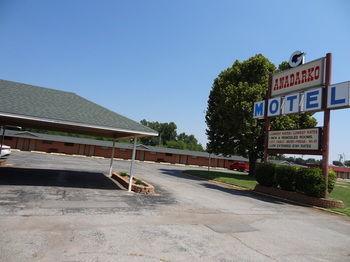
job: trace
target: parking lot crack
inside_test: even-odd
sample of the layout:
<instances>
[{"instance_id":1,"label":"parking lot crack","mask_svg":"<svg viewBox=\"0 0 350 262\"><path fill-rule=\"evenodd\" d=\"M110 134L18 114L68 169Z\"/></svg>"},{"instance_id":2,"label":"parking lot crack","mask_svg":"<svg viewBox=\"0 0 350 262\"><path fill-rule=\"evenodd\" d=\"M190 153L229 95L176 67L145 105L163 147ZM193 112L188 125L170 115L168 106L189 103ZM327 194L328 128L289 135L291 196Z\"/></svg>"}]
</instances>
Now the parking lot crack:
<instances>
[{"instance_id":1,"label":"parking lot crack","mask_svg":"<svg viewBox=\"0 0 350 262\"><path fill-rule=\"evenodd\" d=\"M277 261L277 259L276 259L271 256L270 256L255 248L254 248L246 243L237 236L233 234L228 234L232 237L238 241L243 245L249 249L255 252L260 254L261 255L274 261Z\"/></svg>"}]
</instances>

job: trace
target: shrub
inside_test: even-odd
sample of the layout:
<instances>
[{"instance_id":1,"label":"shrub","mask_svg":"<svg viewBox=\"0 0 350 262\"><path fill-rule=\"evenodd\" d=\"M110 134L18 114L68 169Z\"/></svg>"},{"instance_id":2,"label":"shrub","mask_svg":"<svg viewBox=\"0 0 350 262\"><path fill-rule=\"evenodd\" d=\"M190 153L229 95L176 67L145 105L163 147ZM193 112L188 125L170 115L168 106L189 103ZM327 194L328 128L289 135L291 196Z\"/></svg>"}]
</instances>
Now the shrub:
<instances>
[{"instance_id":1,"label":"shrub","mask_svg":"<svg viewBox=\"0 0 350 262\"><path fill-rule=\"evenodd\" d=\"M127 172L120 172L120 176L126 177L129 176Z\"/></svg>"},{"instance_id":2,"label":"shrub","mask_svg":"<svg viewBox=\"0 0 350 262\"><path fill-rule=\"evenodd\" d=\"M256 179L259 184L265 186L269 187L274 186L276 185L275 174L275 165L271 163L261 163L257 165L256 172Z\"/></svg>"},{"instance_id":3,"label":"shrub","mask_svg":"<svg viewBox=\"0 0 350 262\"><path fill-rule=\"evenodd\" d=\"M304 173L306 169L307 168L301 168L296 172L295 181L295 185L296 191L303 192L304 192Z\"/></svg>"},{"instance_id":4,"label":"shrub","mask_svg":"<svg viewBox=\"0 0 350 262\"><path fill-rule=\"evenodd\" d=\"M276 181L279 187L283 190L291 191L295 191L296 187L295 188L296 182L296 178L297 168L292 166L285 166L279 165L281 166L276 166L275 170L276 176Z\"/></svg>"},{"instance_id":5,"label":"shrub","mask_svg":"<svg viewBox=\"0 0 350 262\"><path fill-rule=\"evenodd\" d=\"M135 183L136 185L147 186L144 182L138 179L134 179L135 181Z\"/></svg>"},{"instance_id":6,"label":"shrub","mask_svg":"<svg viewBox=\"0 0 350 262\"><path fill-rule=\"evenodd\" d=\"M325 188L325 181L320 168L302 168L304 169L300 169L297 173L296 180L296 189L306 194L307 195L315 197L322 197L324 196Z\"/></svg>"},{"instance_id":7,"label":"shrub","mask_svg":"<svg viewBox=\"0 0 350 262\"><path fill-rule=\"evenodd\" d=\"M332 169L330 169L328 175L328 193L331 193L333 190L335 186L337 176L336 178L336 172Z\"/></svg>"}]
</instances>

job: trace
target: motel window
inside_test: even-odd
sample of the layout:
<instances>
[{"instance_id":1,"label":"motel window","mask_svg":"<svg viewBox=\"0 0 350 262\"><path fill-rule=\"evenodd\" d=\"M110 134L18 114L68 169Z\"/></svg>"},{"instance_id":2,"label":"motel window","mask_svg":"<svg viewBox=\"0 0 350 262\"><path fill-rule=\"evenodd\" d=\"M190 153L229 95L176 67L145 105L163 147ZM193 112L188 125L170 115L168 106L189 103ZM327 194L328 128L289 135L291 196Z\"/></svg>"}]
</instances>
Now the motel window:
<instances>
[{"instance_id":1,"label":"motel window","mask_svg":"<svg viewBox=\"0 0 350 262\"><path fill-rule=\"evenodd\" d=\"M195 156L191 156L191 158L196 159L194 158L198 158Z\"/></svg>"},{"instance_id":2,"label":"motel window","mask_svg":"<svg viewBox=\"0 0 350 262\"><path fill-rule=\"evenodd\" d=\"M43 144L53 144L53 142L51 141L47 141L43 140L42 143Z\"/></svg>"},{"instance_id":3,"label":"motel window","mask_svg":"<svg viewBox=\"0 0 350 262\"><path fill-rule=\"evenodd\" d=\"M173 154L171 153L167 153L164 155L169 156L173 156Z\"/></svg>"},{"instance_id":4,"label":"motel window","mask_svg":"<svg viewBox=\"0 0 350 262\"><path fill-rule=\"evenodd\" d=\"M126 149L120 148L122 149L118 149L121 151L126 151Z\"/></svg>"},{"instance_id":5,"label":"motel window","mask_svg":"<svg viewBox=\"0 0 350 262\"><path fill-rule=\"evenodd\" d=\"M104 146L100 146L100 149L108 150L109 148L110 147Z\"/></svg>"},{"instance_id":6,"label":"motel window","mask_svg":"<svg viewBox=\"0 0 350 262\"><path fill-rule=\"evenodd\" d=\"M13 137L4 137L5 140L13 140Z\"/></svg>"},{"instance_id":7,"label":"motel window","mask_svg":"<svg viewBox=\"0 0 350 262\"><path fill-rule=\"evenodd\" d=\"M156 152L150 152L150 154L155 155L156 155Z\"/></svg>"},{"instance_id":8,"label":"motel window","mask_svg":"<svg viewBox=\"0 0 350 262\"><path fill-rule=\"evenodd\" d=\"M70 147L74 146L74 143L64 143L65 146L72 146Z\"/></svg>"}]
</instances>

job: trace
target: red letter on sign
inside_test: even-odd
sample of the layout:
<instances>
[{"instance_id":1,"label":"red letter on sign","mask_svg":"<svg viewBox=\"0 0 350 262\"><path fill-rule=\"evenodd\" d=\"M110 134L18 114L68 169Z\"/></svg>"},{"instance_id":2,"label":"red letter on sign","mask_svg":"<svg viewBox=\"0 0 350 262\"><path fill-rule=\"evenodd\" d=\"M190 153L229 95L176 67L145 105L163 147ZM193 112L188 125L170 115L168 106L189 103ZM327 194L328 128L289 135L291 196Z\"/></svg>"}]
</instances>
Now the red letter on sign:
<instances>
[{"instance_id":1,"label":"red letter on sign","mask_svg":"<svg viewBox=\"0 0 350 262\"><path fill-rule=\"evenodd\" d=\"M313 81L314 79L313 78L313 74L312 74L314 71L314 67L312 67L308 69L308 77L307 81L310 82L308 81Z\"/></svg>"},{"instance_id":2,"label":"red letter on sign","mask_svg":"<svg viewBox=\"0 0 350 262\"><path fill-rule=\"evenodd\" d=\"M290 77L290 86L293 86L294 84L294 74L291 74Z\"/></svg>"},{"instance_id":3,"label":"red letter on sign","mask_svg":"<svg viewBox=\"0 0 350 262\"><path fill-rule=\"evenodd\" d=\"M306 79L307 75L307 71L306 70L302 70L302 83L307 82L307 77Z\"/></svg>"},{"instance_id":4,"label":"red letter on sign","mask_svg":"<svg viewBox=\"0 0 350 262\"><path fill-rule=\"evenodd\" d=\"M281 77L279 83L279 89L283 89L284 81L284 77Z\"/></svg>"},{"instance_id":5,"label":"red letter on sign","mask_svg":"<svg viewBox=\"0 0 350 262\"><path fill-rule=\"evenodd\" d=\"M287 76L289 75L285 76L284 88L289 87L289 76Z\"/></svg>"},{"instance_id":6,"label":"red letter on sign","mask_svg":"<svg viewBox=\"0 0 350 262\"><path fill-rule=\"evenodd\" d=\"M296 74L295 85L299 85L300 84L300 80L299 76L300 72L296 72Z\"/></svg>"},{"instance_id":7,"label":"red letter on sign","mask_svg":"<svg viewBox=\"0 0 350 262\"><path fill-rule=\"evenodd\" d=\"M319 78L320 74L320 68L321 67L317 66L316 65L315 70L314 76L315 80Z\"/></svg>"}]
</instances>

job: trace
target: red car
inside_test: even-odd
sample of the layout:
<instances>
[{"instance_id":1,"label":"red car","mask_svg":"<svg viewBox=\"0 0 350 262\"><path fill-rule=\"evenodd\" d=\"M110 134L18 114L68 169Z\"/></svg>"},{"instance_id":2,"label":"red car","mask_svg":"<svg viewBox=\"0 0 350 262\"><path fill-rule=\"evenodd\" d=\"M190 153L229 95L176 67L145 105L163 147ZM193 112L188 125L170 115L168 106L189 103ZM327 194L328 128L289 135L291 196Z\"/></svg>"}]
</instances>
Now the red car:
<instances>
[{"instance_id":1,"label":"red car","mask_svg":"<svg viewBox=\"0 0 350 262\"><path fill-rule=\"evenodd\" d=\"M236 170L242 172L249 172L249 163L247 162L242 162L240 161L238 162L239 161L232 163L229 167L230 170Z\"/></svg>"}]
</instances>

